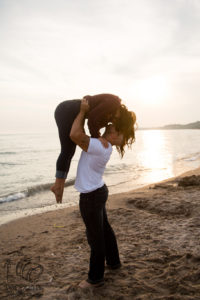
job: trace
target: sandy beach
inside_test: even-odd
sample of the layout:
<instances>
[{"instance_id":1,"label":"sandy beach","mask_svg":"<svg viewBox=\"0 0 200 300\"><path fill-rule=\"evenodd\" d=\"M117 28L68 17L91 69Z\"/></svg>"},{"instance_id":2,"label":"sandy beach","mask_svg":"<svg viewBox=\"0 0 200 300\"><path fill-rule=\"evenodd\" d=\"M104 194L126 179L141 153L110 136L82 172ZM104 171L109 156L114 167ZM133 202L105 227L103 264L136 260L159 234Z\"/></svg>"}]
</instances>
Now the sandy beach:
<instances>
[{"instance_id":1,"label":"sandy beach","mask_svg":"<svg viewBox=\"0 0 200 300\"><path fill-rule=\"evenodd\" d=\"M77 206L36 215L14 221L0 226L0 299L92 299L112 299L116 300L129 299L143 299L148 300L159 299L182 300L186 299L195 300L200 299L200 175L200 168L177 177L133 191L109 196L107 204L108 217L117 237L122 265L120 269L114 270L105 269L105 286L94 289L81 290L78 285L81 280L87 278L89 255L89 248L86 238L84 225Z\"/></svg>"}]
</instances>

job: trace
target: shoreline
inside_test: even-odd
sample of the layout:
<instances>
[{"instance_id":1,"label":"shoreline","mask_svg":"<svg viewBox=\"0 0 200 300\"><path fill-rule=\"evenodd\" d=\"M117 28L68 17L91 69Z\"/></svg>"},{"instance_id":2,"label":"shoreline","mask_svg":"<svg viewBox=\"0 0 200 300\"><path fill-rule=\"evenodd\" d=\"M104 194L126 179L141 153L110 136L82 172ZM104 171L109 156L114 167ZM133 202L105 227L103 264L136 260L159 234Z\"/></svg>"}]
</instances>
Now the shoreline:
<instances>
[{"instance_id":1,"label":"shoreline","mask_svg":"<svg viewBox=\"0 0 200 300\"><path fill-rule=\"evenodd\" d=\"M0 226L0 299L9 299L14 296L17 300L40 296L43 299L70 299L140 299L144 300L155 299L195 300L200 298L200 282L199 277L200 261L199 257L200 249L200 220L199 216L200 206L199 200L200 196L200 185L191 185L180 187L176 184L180 179L189 176L195 175L200 179L200 167L178 176L123 193L110 195L107 204L108 219L116 234L122 264L122 268L116 271L105 269L105 285L95 290L80 290L78 286L79 282L87 277L89 258L89 248L85 233L85 228L77 206L56 210L34 215L9 222Z\"/></svg>"},{"instance_id":2,"label":"shoreline","mask_svg":"<svg viewBox=\"0 0 200 300\"><path fill-rule=\"evenodd\" d=\"M6 224L20 220L25 218L29 218L36 215L41 215L45 214L49 212L53 212L59 210L65 210L72 207L78 207L78 203L74 204L70 201L66 203L58 204L56 203L52 205L48 205L44 207L37 208L31 209L33 208L26 209L26 211L27 212L21 211L14 212L8 216L2 216L1 219L0 223L0 227ZM195 168L195 169L185 172L177 176L171 177L158 182L153 183L145 185L141 187L129 190L128 192L124 192L115 194L109 194L109 198L111 202L113 198L114 196L114 200L117 196L117 195L126 194L134 191L141 190L148 188L156 184L158 184L166 182L175 180L182 177L187 176L198 174L200 174L200 168ZM52 199L54 200L54 196L51 192L50 194Z\"/></svg>"}]
</instances>

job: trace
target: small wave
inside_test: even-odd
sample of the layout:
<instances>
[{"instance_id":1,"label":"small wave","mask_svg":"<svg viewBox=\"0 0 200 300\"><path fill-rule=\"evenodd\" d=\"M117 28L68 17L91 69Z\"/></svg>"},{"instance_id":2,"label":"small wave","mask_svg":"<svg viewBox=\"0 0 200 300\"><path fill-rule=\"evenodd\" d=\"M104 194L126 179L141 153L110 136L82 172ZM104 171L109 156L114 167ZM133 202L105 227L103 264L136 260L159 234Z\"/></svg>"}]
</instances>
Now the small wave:
<instances>
[{"instance_id":1,"label":"small wave","mask_svg":"<svg viewBox=\"0 0 200 300\"><path fill-rule=\"evenodd\" d=\"M45 184L42 184L30 187L23 191L12 194L6 195L0 198L0 204L3 203L8 202L15 201L38 194L41 192L44 192L49 190L53 183L49 183ZM73 180L69 180L65 183L65 187L69 186L74 185L75 179L71 179Z\"/></svg>"},{"instance_id":2,"label":"small wave","mask_svg":"<svg viewBox=\"0 0 200 300\"><path fill-rule=\"evenodd\" d=\"M26 197L28 195L24 192L18 192L20 193L13 194L0 198L0 203L10 202L14 201L19 200Z\"/></svg>"},{"instance_id":3,"label":"small wave","mask_svg":"<svg viewBox=\"0 0 200 300\"><path fill-rule=\"evenodd\" d=\"M123 164L119 164L115 165L112 165L108 166L106 170L105 169L105 174L111 174L116 172L120 173L124 173L128 171L129 172L135 170L135 167L133 165Z\"/></svg>"},{"instance_id":4,"label":"small wave","mask_svg":"<svg viewBox=\"0 0 200 300\"><path fill-rule=\"evenodd\" d=\"M195 161L200 159L200 153L198 152L199 153L194 153L188 156L185 156L178 159L178 161Z\"/></svg>"},{"instance_id":5,"label":"small wave","mask_svg":"<svg viewBox=\"0 0 200 300\"><path fill-rule=\"evenodd\" d=\"M22 163L18 163L4 162L0 162L0 165L5 166L10 166L21 165L25 165Z\"/></svg>"},{"instance_id":6,"label":"small wave","mask_svg":"<svg viewBox=\"0 0 200 300\"><path fill-rule=\"evenodd\" d=\"M109 188L110 187L118 186L124 184L128 182L130 182L130 180L123 180L125 181L118 182L114 184L109 184Z\"/></svg>"},{"instance_id":7,"label":"small wave","mask_svg":"<svg viewBox=\"0 0 200 300\"><path fill-rule=\"evenodd\" d=\"M33 186L27 189L27 196L32 196L38 193L49 190L53 183L46 183L48 184L44 184ZM65 183L65 187L73 185L75 181L75 179L71 179L73 180L69 180Z\"/></svg>"},{"instance_id":8,"label":"small wave","mask_svg":"<svg viewBox=\"0 0 200 300\"><path fill-rule=\"evenodd\" d=\"M16 154L18 152L13 152L9 151L7 152L0 152L0 155L9 155Z\"/></svg>"},{"instance_id":9,"label":"small wave","mask_svg":"<svg viewBox=\"0 0 200 300\"><path fill-rule=\"evenodd\" d=\"M200 157L198 155L197 157L193 157L184 159L186 161L194 161L199 159Z\"/></svg>"}]
</instances>

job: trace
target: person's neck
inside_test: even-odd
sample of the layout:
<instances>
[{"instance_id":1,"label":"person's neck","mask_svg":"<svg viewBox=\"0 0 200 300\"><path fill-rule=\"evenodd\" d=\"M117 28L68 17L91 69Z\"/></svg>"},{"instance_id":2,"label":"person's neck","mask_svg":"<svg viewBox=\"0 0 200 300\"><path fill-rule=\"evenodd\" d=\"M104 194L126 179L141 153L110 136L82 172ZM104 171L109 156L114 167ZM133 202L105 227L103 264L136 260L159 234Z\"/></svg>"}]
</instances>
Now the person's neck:
<instances>
[{"instance_id":1,"label":"person's neck","mask_svg":"<svg viewBox=\"0 0 200 300\"><path fill-rule=\"evenodd\" d=\"M109 136L105 135L101 136L105 139L113 146L111 139L109 139Z\"/></svg>"}]
</instances>

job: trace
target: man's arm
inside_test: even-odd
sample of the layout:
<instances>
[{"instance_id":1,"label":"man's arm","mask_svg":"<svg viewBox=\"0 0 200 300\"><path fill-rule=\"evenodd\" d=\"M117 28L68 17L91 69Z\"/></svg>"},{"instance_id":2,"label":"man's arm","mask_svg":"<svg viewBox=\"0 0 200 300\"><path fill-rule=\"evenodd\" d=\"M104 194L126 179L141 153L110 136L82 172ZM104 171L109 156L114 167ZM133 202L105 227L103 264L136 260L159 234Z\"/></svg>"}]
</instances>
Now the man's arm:
<instances>
[{"instance_id":1,"label":"man's arm","mask_svg":"<svg viewBox=\"0 0 200 300\"><path fill-rule=\"evenodd\" d=\"M89 144L90 138L90 137L85 134L84 129L85 115L88 110L89 110L89 106L87 100L85 99L84 98L81 102L81 106L80 111L73 123L70 134L70 137L73 142L79 146L85 151L87 152Z\"/></svg>"}]
</instances>

